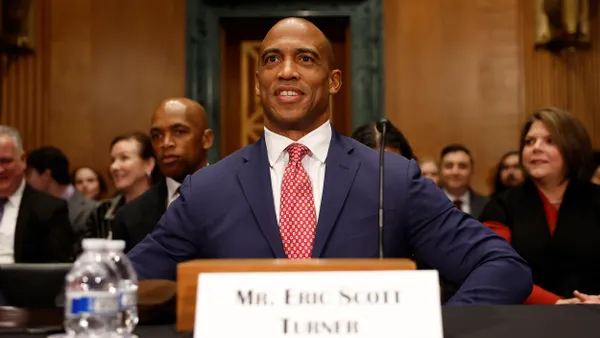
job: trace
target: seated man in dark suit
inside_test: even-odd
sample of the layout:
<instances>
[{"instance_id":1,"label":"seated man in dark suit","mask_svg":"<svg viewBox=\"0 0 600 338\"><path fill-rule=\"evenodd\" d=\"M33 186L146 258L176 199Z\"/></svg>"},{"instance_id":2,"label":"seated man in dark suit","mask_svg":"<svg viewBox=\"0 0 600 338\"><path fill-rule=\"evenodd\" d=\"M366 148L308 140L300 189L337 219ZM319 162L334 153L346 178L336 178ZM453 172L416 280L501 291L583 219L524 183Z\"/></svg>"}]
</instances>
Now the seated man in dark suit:
<instances>
[{"instance_id":1,"label":"seated man in dark suit","mask_svg":"<svg viewBox=\"0 0 600 338\"><path fill-rule=\"evenodd\" d=\"M152 117L150 133L159 168L166 179L155 185L142 195L119 209L116 215L113 227L113 238L126 240L126 253L145 237L153 231L160 218L168 207L179 195L179 188L183 179L206 165L206 152L212 146L214 135L211 129L207 128L207 118L205 110L198 102L185 98L174 98L164 100L157 108Z\"/></svg>"},{"instance_id":2,"label":"seated man in dark suit","mask_svg":"<svg viewBox=\"0 0 600 338\"><path fill-rule=\"evenodd\" d=\"M60 149L48 146L37 149L28 153L26 161L27 166L26 175L27 183L37 190L44 192L52 196L63 199L67 202L69 211L69 217L73 230L76 235L77 242L73 252L77 255L81 250L81 240L83 239L86 227L86 223L89 216L95 208L96 203L83 195L77 191L70 181L69 168L69 162L66 156Z\"/></svg>"},{"instance_id":3,"label":"seated man in dark suit","mask_svg":"<svg viewBox=\"0 0 600 338\"><path fill-rule=\"evenodd\" d=\"M270 30L261 44L254 93L260 97L264 114L264 134L258 141L187 177L181 187L181 195L167 210L154 231L128 253L140 279L175 279L177 263L196 258L377 258L379 254L378 239L378 152L354 140L338 134L330 123L329 99L340 90L342 83L341 71L334 68L332 47L322 32L310 22L297 18L288 18L280 21ZM421 260L461 287L449 304L521 304L533 289L531 269L504 239L458 209L430 179L421 177L418 163L388 151L385 155L386 170L396 174L384 176L386 189L383 249L385 257L414 257Z\"/></svg>"},{"instance_id":4,"label":"seated man in dark suit","mask_svg":"<svg viewBox=\"0 0 600 338\"><path fill-rule=\"evenodd\" d=\"M5 126L0 126L0 263L29 263L68 262L72 260L72 256L74 244L74 234L69 221L67 202L36 190L27 185L24 177L25 165L25 156L20 135L15 129Z\"/></svg>"},{"instance_id":5,"label":"seated man in dark suit","mask_svg":"<svg viewBox=\"0 0 600 338\"><path fill-rule=\"evenodd\" d=\"M489 197L483 195L477 192L471 187L471 183L474 173L474 161L470 151L464 145L458 144L452 144L443 148L440 158L440 185L450 200L455 204L457 208L477 219L485 206L489 201Z\"/></svg>"}]
</instances>

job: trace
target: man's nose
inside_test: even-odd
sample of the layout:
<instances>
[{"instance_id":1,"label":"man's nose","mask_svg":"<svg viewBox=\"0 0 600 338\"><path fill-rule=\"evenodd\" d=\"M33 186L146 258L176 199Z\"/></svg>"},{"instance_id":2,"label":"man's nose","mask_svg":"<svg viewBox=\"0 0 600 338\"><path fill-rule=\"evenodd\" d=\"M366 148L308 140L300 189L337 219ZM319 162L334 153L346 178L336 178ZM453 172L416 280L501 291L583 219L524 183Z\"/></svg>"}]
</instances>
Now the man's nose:
<instances>
[{"instance_id":1,"label":"man's nose","mask_svg":"<svg viewBox=\"0 0 600 338\"><path fill-rule=\"evenodd\" d=\"M298 79L298 73L296 68L296 64L291 60L287 59L289 60L284 60L282 64L281 69L278 75L280 79L285 80L293 80Z\"/></svg>"},{"instance_id":2,"label":"man's nose","mask_svg":"<svg viewBox=\"0 0 600 338\"><path fill-rule=\"evenodd\" d=\"M166 133L163 138L161 146L164 148L170 147L174 145L173 140L170 133Z\"/></svg>"}]
</instances>

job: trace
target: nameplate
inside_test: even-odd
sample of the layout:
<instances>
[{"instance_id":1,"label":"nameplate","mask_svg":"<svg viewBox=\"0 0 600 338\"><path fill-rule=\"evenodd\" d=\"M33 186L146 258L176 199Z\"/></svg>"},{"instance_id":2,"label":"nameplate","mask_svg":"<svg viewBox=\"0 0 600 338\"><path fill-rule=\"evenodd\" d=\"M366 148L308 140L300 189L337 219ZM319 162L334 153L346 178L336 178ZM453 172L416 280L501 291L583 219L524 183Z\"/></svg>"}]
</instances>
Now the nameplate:
<instances>
[{"instance_id":1,"label":"nameplate","mask_svg":"<svg viewBox=\"0 0 600 338\"><path fill-rule=\"evenodd\" d=\"M402 337L443 338L439 284L437 271L427 271L288 272L232 273L203 273L199 274L194 332L194 338L241 337L249 338L316 337L366 337L371 338Z\"/></svg>"}]
</instances>

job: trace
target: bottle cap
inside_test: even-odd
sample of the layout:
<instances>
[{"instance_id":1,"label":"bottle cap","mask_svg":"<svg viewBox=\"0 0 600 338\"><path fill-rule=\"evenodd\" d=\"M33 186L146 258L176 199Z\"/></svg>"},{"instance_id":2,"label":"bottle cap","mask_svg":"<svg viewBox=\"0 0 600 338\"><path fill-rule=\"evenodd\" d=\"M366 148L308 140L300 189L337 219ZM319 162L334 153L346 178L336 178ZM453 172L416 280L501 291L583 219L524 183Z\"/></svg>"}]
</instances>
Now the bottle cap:
<instances>
[{"instance_id":1,"label":"bottle cap","mask_svg":"<svg viewBox=\"0 0 600 338\"><path fill-rule=\"evenodd\" d=\"M86 250L99 250L105 248L106 243L107 241L106 239L94 238L87 238L82 240L82 245L85 251Z\"/></svg>"},{"instance_id":2,"label":"bottle cap","mask_svg":"<svg viewBox=\"0 0 600 338\"><path fill-rule=\"evenodd\" d=\"M123 240L107 240L106 244L105 244L107 249L112 250L118 250L120 251L124 250L125 246L125 241Z\"/></svg>"}]
</instances>

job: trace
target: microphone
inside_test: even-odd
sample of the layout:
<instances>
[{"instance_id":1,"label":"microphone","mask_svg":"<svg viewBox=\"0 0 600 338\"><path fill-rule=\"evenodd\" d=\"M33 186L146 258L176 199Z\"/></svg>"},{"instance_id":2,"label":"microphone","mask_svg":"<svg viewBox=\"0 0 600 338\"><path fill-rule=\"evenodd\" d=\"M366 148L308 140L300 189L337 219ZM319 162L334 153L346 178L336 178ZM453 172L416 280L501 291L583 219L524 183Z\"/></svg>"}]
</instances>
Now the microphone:
<instances>
[{"instance_id":1,"label":"microphone","mask_svg":"<svg viewBox=\"0 0 600 338\"><path fill-rule=\"evenodd\" d=\"M375 124L377 129L380 134L380 147L379 170L379 198L378 221L379 226L378 239L378 245L379 257L381 260L384 256L383 251L383 236L384 214L384 166L385 144L386 135L387 133L388 121L385 117Z\"/></svg>"}]
</instances>

